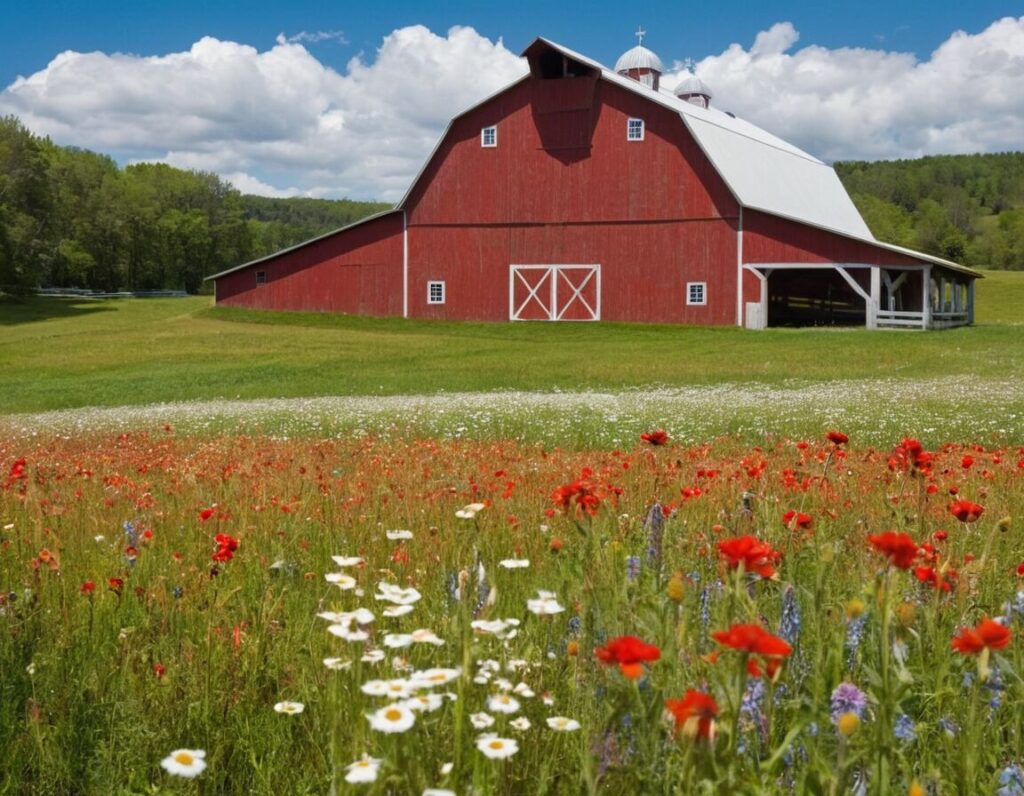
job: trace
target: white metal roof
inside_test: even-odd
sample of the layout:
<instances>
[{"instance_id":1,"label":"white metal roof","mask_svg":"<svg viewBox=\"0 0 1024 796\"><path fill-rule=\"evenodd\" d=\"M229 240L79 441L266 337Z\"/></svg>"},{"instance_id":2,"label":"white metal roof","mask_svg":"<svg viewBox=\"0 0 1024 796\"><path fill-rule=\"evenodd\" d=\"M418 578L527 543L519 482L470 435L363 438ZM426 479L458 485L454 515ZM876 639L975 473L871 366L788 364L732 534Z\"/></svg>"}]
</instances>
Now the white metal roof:
<instances>
[{"instance_id":1,"label":"white metal roof","mask_svg":"<svg viewBox=\"0 0 1024 796\"><path fill-rule=\"evenodd\" d=\"M680 97L687 95L699 94L710 98L714 97L712 91L702 80L692 73L688 73L675 88L673 92L675 96Z\"/></svg>"},{"instance_id":2,"label":"white metal roof","mask_svg":"<svg viewBox=\"0 0 1024 796\"><path fill-rule=\"evenodd\" d=\"M633 69L650 69L663 73L665 69L659 57L648 48L638 45L625 52L617 61L614 68L614 72L621 72Z\"/></svg>"}]
</instances>

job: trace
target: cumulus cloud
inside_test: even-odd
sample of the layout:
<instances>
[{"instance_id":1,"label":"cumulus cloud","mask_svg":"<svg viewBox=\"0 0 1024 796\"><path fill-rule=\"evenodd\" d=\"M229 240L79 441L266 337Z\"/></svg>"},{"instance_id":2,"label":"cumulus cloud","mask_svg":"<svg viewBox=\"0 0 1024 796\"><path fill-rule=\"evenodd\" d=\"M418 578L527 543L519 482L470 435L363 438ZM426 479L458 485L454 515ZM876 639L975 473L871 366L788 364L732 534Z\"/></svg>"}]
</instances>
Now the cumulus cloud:
<instances>
[{"instance_id":1,"label":"cumulus cloud","mask_svg":"<svg viewBox=\"0 0 1024 796\"><path fill-rule=\"evenodd\" d=\"M359 55L348 62L344 75L322 64L302 44L282 36L272 48L263 52L247 45L205 37L184 52L148 57L119 54L63 52L42 71L15 81L0 94L0 114L16 113L33 132L51 136L56 142L100 150L125 161L152 160L234 176L250 190L270 195L293 193L396 200L402 195L451 117L526 73L526 63L498 42L489 41L470 28L455 27L442 37L421 26L410 26L387 35L372 59Z\"/></svg>"},{"instance_id":2,"label":"cumulus cloud","mask_svg":"<svg viewBox=\"0 0 1024 796\"><path fill-rule=\"evenodd\" d=\"M342 31L318 31L312 32L302 31L298 33L288 36L283 33L279 34L276 39L278 44L289 43L302 43L306 42L315 44L333 40L337 41L342 44L347 44L348 40Z\"/></svg>"},{"instance_id":3,"label":"cumulus cloud","mask_svg":"<svg viewBox=\"0 0 1024 796\"><path fill-rule=\"evenodd\" d=\"M30 129L58 141L110 153L122 161L152 160L219 173L246 191L268 195L342 196L395 200L402 195L451 117L526 73L523 59L468 27L454 27L441 37L422 26L409 26L387 35L375 53L357 55L340 72L322 64L304 45L341 37L340 31L282 34L269 50L206 37L186 51L157 56L67 52L57 55L44 70L15 81L0 93L0 114L16 113ZM697 63L696 72L715 92L715 103L824 159L911 157L931 153L994 151L1020 148L1024 133L1024 19L1003 18L979 33L955 32L926 59L880 49L796 47L801 35L791 22L779 22L758 34L748 48L737 43ZM683 75L679 64L662 81L670 87Z\"/></svg>"},{"instance_id":4,"label":"cumulus cloud","mask_svg":"<svg viewBox=\"0 0 1024 796\"><path fill-rule=\"evenodd\" d=\"M1000 19L978 34L956 31L924 61L910 54L860 48L829 49L814 45L792 50L800 35L790 22L781 22L758 34L749 51L737 43L697 63L696 72L715 92L715 103L826 160L851 159L884 159L946 153L965 153L1019 149L1024 141L1024 26L1024 17ZM663 82L670 87L683 75L681 64Z\"/></svg>"}]
</instances>

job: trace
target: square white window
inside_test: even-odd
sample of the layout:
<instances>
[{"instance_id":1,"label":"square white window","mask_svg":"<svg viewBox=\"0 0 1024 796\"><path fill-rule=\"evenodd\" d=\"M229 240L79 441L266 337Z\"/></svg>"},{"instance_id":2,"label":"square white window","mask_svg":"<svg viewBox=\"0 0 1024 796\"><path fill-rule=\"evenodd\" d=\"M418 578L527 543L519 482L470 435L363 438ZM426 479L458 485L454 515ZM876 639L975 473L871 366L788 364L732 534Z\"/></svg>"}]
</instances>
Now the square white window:
<instances>
[{"instance_id":1,"label":"square white window","mask_svg":"<svg viewBox=\"0 0 1024 796\"><path fill-rule=\"evenodd\" d=\"M482 127L481 134L481 146L487 148L492 148L497 146L497 126Z\"/></svg>"},{"instance_id":2,"label":"square white window","mask_svg":"<svg viewBox=\"0 0 1024 796\"><path fill-rule=\"evenodd\" d=\"M446 296L445 293L445 281L430 281L428 284L428 294L427 298L428 304L444 304Z\"/></svg>"},{"instance_id":3,"label":"square white window","mask_svg":"<svg viewBox=\"0 0 1024 796\"><path fill-rule=\"evenodd\" d=\"M265 285L267 281L267 275L266 271L257 271L255 277L257 286Z\"/></svg>"},{"instance_id":4,"label":"square white window","mask_svg":"<svg viewBox=\"0 0 1024 796\"><path fill-rule=\"evenodd\" d=\"M706 282L687 282L687 305L693 305L702 306L707 304L707 291Z\"/></svg>"},{"instance_id":5,"label":"square white window","mask_svg":"<svg viewBox=\"0 0 1024 796\"><path fill-rule=\"evenodd\" d=\"M627 124L627 141L644 141L645 128L643 119L629 118Z\"/></svg>"}]
</instances>

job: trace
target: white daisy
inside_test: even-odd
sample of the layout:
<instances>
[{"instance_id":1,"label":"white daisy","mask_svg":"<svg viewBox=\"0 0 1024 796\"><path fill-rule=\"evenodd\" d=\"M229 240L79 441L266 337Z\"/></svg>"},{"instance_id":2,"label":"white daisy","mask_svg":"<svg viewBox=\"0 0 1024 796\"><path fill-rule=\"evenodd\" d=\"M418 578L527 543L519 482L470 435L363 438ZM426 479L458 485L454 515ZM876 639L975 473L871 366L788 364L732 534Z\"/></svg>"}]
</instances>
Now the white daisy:
<instances>
[{"instance_id":1,"label":"white daisy","mask_svg":"<svg viewBox=\"0 0 1024 796\"><path fill-rule=\"evenodd\" d=\"M339 624L347 622L350 620L350 614L345 612L331 611L324 611L316 614L316 616L332 623Z\"/></svg>"},{"instance_id":2,"label":"white daisy","mask_svg":"<svg viewBox=\"0 0 1024 796\"><path fill-rule=\"evenodd\" d=\"M461 673L461 669L457 668L434 668L415 672L409 677L413 683L422 688L427 688L445 685L457 679Z\"/></svg>"},{"instance_id":3,"label":"white daisy","mask_svg":"<svg viewBox=\"0 0 1024 796\"><path fill-rule=\"evenodd\" d=\"M354 762L346 767L345 781L353 784L374 782L377 778L380 765L382 761L364 754L360 760Z\"/></svg>"},{"instance_id":4,"label":"white daisy","mask_svg":"<svg viewBox=\"0 0 1024 796\"><path fill-rule=\"evenodd\" d=\"M409 646L413 643L413 637L408 634L389 634L384 635L383 643L385 647L397 649Z\"/></svg>"},{"instance_id":5,"label":"white daisy","mask_svg":"<svg viewBox=\"0 0 1024 796\"><path fill-rule=\"evenodd\" d=\"M327 629L329 633L350 642L358 642L365 641L370 637L367 632L360 630L352 630L351 623L339 624L330 625Z\"/></svg>"},{"instance_id":6,"label":"white daisy","mask_svg":"<svg viewBox=\"0 0 1024 796\"><path fill-rule=\"evenodd\" d=\"M411 635L413 642L418 643L428 643L437 646L445 645L445 641L436 635L432 630L426 629L416 629Z\"/></svg>"},{"instance_id":7,"label":"white daisy","mask_svg":"<svg viewBox=\"0 0 1024 796\"><path fill-rule=\"evenodd\" d=\"M299 702L287 701L275 703L274 710L279 713L291 715L301 714L304 710L304 704Z\"/></svg>"},{"instance_id":8,"label":"white daisy","mask_svg":"<svg viewBox=\"0 0 1024 796\"><path fill-rule=\"evenodd\" d=\"M363 563L364 559L358 556L348 557L334 555L331 557L337 566L344 568L357 566Z\"/></svg>"},{"instance_id":9,"label":"white daisy","mask_svg":"<svg viewBox=\"0 0 1024 796\"><path fill-rule=\"evenodd\" d=\"M346 670L352 667L352 660L345 660L341 658L333 657L331 658L324 658L323 662L326 667L333 670Z\"/></svg>"},{"instance_id":10,"label":"white daisy","mask_svg":"<svg viewBox=\"0 0 1024 796\"><path fill-rule=\"evenodd\" d=\"M434 788L428 788L423 791L422 796L456 796L456 792L448 789Z\"/></svg>"},{"instance_id":11,"label":"white daisy","mask_svg":"<svg viewBox=\"0 0 1024 796\"><path fill-rule=\"evenodd\" d=\"M513 692L525 698L531 698L535 696L534 691L528 686L524 682L520 682L514 687Z\"/></svg>"},{"instance_id":12,"label":"white daisy","mask_svg":"<svg viewBox=\"0 0 1024 796\"><path fill-rule=\"evenodd\" d=\"M505 691L511 691L513 688L512 683L508 679L504 678L499 678L494 681L495 687L500 690Z\"/></svg>"},{"instance_id":13,"label":"white daisy","mask_svg":"<svg viewBox=\"0 0 1024 796\"><path fill-rule=\"evenodd\" d=\"M366 625L374 622L375 617L372 611L363 607L359 607L348 614L354 621L361 625Z\"/></svg>"},{"instance_id":14,"label":"white daisy","mask_svg":"<svg viewBox=\"0 0 1024 796\"><path fill-rule=\"evenodd\" d=\"M179 749L171 752L169 756L161 761L161 765L168 773L190 779L199 775L206 767L205 750Z\"/></svg>"},{"instance_id":15,"label":"white daisy","mask_svg":"<svg viewBox=\"0 0 1024 796\"><path fill-rule=\"evenodd\" d=\"M444 699L440 694L428 693L415 696L408 699L403 703L410 709L415 712L431 712L440 708L444 703Z\"/></svg>"},{"instance_id":16,"label":"white daisy","mask_svg":"<svg viewBox=\"0 0 1024 796\"><path fill-rule=\"evenodd\" d=\"M499 562L499 566L508 569L528 568L531 562L527 559L506 559Z\"/></svg>"},{"instance_id":17,"label":"white daisy","mask_svg":"<svg viewBox=\"0 0 1024 796\"><path fill-rule=\"evenodd\" d=\"M403 616L413 611L415 606L407 604L405 605L391 605L384 608L382 612L384 616L394 618Z\"/></svg>"},{"instance_id":18,"label":"white daisy","mask_svg":"<svg viewBox=\"0 0 1024 796\"><path fill-rule=\"evenodd\" d=\"M350 590L356 588L357 582L352 576L345 573L337 572L339 573L328 573L324 576L326 581L335 585L342 590Z\"/></svg>"},{"instance_id":19,"label":"white daisy","mask_svg":"<svg viewBox=\"0 0 1024 796\"><path fill-rule=\"evenodd\" d=\"M398 530L392 530L386 531L386 538L391 541L404 540L408 540L413 538L413 533L409 530L402 529Z\"/></svg>"},{"instance_id":20,"label":"white daisy","mask_svg":"<svg viewBox=\"0 0 1024 796\"><path fill-rule=\"evenodd\" d=\"M367 717L373 730L386 733L402 733L414 726L416 718L414 713L402 703L394 703L380 709Z\"/></svg>"},{"instance_id":21,"label":"white daisy","mask_svg":"<svg viewBox=\"0 0 1024 796\"><path fill-rule=\"evenodd\" d=\"M532 725L528 718L521 716L510 722L510 726L517 731L525 731L530 729Z\"/></svg>"},{"instance_id":22,"label":"white daisy","mask_svg":"<svg viewBox=\"0 0 1024 796\"><path fill-rule=\"evenodd\" d=\"M447 762L441 766L440 770L441 776L446 776L450 774L454 767L454 764L451 762Z\"/></svg>"},{"instance_id":23,"label":"white daisy","mask_svg":"<svg viewBox=\"0 0 1024 796\"><path fill-rule=\"evenodd\" d=\"M370 650L361 657L361 661L367 663L379 663L385 659L386 655L382 650Z\"/></svg>"},{"instance_id":24,"label":"white daisy","mask_svg":"<svg viewBox=\"0 0 1024 796\"><path fill-rule=\"evenodd\" d=\"M579 730L581 725L578 721L566 717L556 716L545 719L547 724L552 729L558 731L567 732Z\"/></svg>"},{"instance_id":25,"label":"white daisy","mask_svg":"<svg viewBox=\"0 0 1024 796\"><path fill-rule=\"evenodd\" d=\"M409 605L420 600L422 596L419 591L412 587L403 588L396 585L382 582L378 584L378 592L374 598L379 601L386 601L398 605Z\"/></svg>"},{"instance_id":26,"label":"white daisy","mask_svg":"<svg viewBox=\"0 0 1024 796\"><path fill-rule=\"evenodd\" d=\"M565 608L558 603L553 593L544 591L540 591L537 598L528 600L527 603L528 610L537 615L554 615L565 611Z\"/></svg>"},{"instance_id":27,"label":"white daisy","mask_svg":"<svg viewBox=\"0 0 1024 796\"><path fill-rule=\"evenodd\" d=\"M479 729L485 729L491 726L495 723L495 719L487 713L480 712L469 715L469 718L474 728Z\"/></svg>"},{"instance_id":28,"label":"white daisy","mask_svg":"<svg viewBox=\"0 0 1024 796\"><path fill-rule=\"evenodd\" d=\"M454 515L458 518L467 519L474 519L477 514L486 508L486 504L482 503L473 503L465 506L461 509L456 511Z\"/></svg>"},{"instance_id":29,"label":"white daisy","mask_svg":"<svg viewBox=\"0 0 1024 796\"><path fill-rule=\"evenodd\" d=\"M520 708L520 703L514 698L505 694L492 696L487 703L487 709L498 713L511 714L518 712Z\"/></svg>"},{"instance_id":30,"label":"white daisy","mask_svg":"<svg viewBox=\"0 0 1024 796\"><path fill-rule=\"evenodd\" d=\"M513 739L506 739L495 736L487 735L477 739L476 743L477 749L490 759L502 759L510 757L518 752L518 743Z\"/></svg>"}]
</instances>

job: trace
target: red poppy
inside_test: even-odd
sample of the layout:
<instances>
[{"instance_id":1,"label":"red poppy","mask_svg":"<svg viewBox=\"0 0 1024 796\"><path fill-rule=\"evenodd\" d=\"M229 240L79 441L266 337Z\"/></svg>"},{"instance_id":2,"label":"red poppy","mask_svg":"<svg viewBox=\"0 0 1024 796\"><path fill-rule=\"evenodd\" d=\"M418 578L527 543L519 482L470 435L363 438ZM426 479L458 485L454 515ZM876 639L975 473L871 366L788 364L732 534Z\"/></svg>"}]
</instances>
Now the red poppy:
<instances>
[{"instance_id":1,"label":"red poppy","mask_svg":"<svg viewBox=\"0 0 1024 796\"><path fill-rule=\"evenodd\" d=\"M109 589L119 595L124 585L123 579L115 577L108 578L108 585Z\"/></svg>"},{"instance_id":2,"label":"red poppy","mask_svg":"<svg viewBox=\"0 0 1024 796\"><path fill-rule=\"evenodd\" d=\"M810 515L792 510L783 515L782 520L785 526L793 530L810 530L813 526L813 519Z\"/></svg>"},{"instance_id":3,"label":"red poppy","mask_svg":"<svg viewBox=\"0 0 1024 796\"><path fill-rule=\"evenodd\" d=\"M960 628L951 642L951 648L962 654L980 654L984 649L997 650L1002 649L1008 645L1012 635L1010 629L986 616L975 628Z\"/></svg>"},{"instance_id":4,"label":"red poppy","mask_svg":"<svg viewBox=\"0 0 1024 796\"><path fill-rule=\"evenodd\" d=\"M770 633L757 624L735 624L725 631L716 631L711 634L714 639L724 646L743 652L762 656L766 658L782 658L788 656L792 651L791 645L783 639Z\"/></svg>"},{"instance_id":5,"label":"red poppy","mask_svg":"<svg viewBox=\"0 0 1024 796\"><path fill-rule=\"evenodd\" d=\"M971 523L977 521L985 510L981 505L965 500L957 500L950 504L949 509L951 514L959 521L965 523Z\"/></svg>"},{"instance_id":6,"label":"red poppy","mask_svg":"<svg viewBox=\"0 0 1024 796\"><path fill-rule=\"evenodd\" d=\"M215 513L216 509L212 507L203 509L199 513L199 518L202 523L210 519Z\"/></svg>"},{"instance_id":7,"label":"red poppy","mask_svg":"<svg viewBox=\"0 0 1024 796\"><path fill-rule=\"evenodd\" d=\"M154 674L157 679L162 679L166 672L166 668L160 663L156 663L153 667Z\"/></svg>"},{"instance_id":8,"label":"red poppy","mask_svg":"<svg viewBox=\"0 0 1024 796\"><path fill-rule=\"evenodd\" d=\"M670 699L665 702L666 711L673 716L676 733L681 731L685 736L692 738L713 738L715 718L718 714L718 705L710 695L689 688L682 699Z\"/></svg>"},{"instance_id":9,"label":"red poppy","mask_svg":"<svg viewBox=\"0 0 1024 796\"><path fill-rule=\"evenodd\" d=\"M961 460L961 467L966 470L971 468L974 464L974 460L972 456L968 455L964 455Z\"/></svg>"},{"instance_id":10,"label":"red poppy","mask_svg":"<svg viewBox=\"0 0 1024 796\"><path fill-rule=\"evenodd\" d=\"M225 562L230 561L233 557L234 552L238 549L239 541L233 537L227 534L217 534L214 539L218 547L211 557L214 562Z\"/></svg>"},{"instance_id":11,"label":"red poppy","mask_svg":"<svg viewBox=\"0 0 1024 796\"><path fill-rule=\"evenodd\" d=\"M826 433L826 438L831 442L838 446L848 443L849 439L847 435L837 430L831 430Z\"/></svg>"},{"instance_id":12,"label":"red poppy","mask_svg":"<svg viewBox=\"0 0 1024 796\"><path fill-rule=\"evenodd\" d=\"M722 540L717 543L718 551L727 561L730 568L735 569L742 563L746 571L755 573L764 578L772 578L776 573L774 566L781 558L781 553L773 550L769 544L749 535Z\"/></svg>"},{"instance_id":13,"label":"red poppy","mask_svg":"<svg viewBox=\"0 0 1024 796\"><path fill-rule=\"evenodd\" d=\"M952 587L959 578L959 574L955 569L949 568L944 572L931 567L919 566L914 569L914 576L920 581L931 585L936 589L947 592L951 591Z\"/></svg>"},{"instance_id":14,"label":"red poppy","mask_svg":"<svg viewBox=\"0 0 1024 796\"><path fill-rule=\"evenodd\" d=\"M1016 571L1017 575L1020 576L1024 576L1024 561L1017 566Z\"/></svg>"},{"instance_id":15,"label":"red poppy","mask_svg":"<svg viewBox=\"0 0 1024 796\"><path fill-rule=\"evenodd\" d=\"M640 440L647 442L653 446L659 446L664 445L668 442L669 438L668 434L662 429L652 431L640 434Z\"/></svg>"},{"instance_id":16,"label":"red poppy","mask_svg":"<svg viewBox=\"0 0 1024 796\"><path fill-rule=\"evenodd\" d=\"M568 511L575 500L577 513L584 512L591 516L596 516L601 502L596 485L590 479L594 472L589 468L584 468L579 479L571 483L558 487L552 495L553 503L564 511Z\"/></svg>"},{"instance_id":17,"label":"red poppy","mask_svg":"<svg viewBox=\"0 0 1024 796\"><path fill-rule=\"evenodd\" d=\"M898 568L906 570L911 566L918 553L918 545L908 534L888 531L881 534L869 536L869 542L877 551L886 555L891 563Z\"/></svg>"},{"instance_id":18,"label":"red poppy","mask_svg":"<svg viewBox=\"0 0 1024 796\"><path fill-rule=\"evenodd\" d=\"M90 595L95 592L95 583L91 580L87 580L82 583L80 589L80 593Z\"/></svg>"},{"instance_id":19,"label":"red poppy","mask_svg":"<svg viewBox=\"0 0 1024 796\"><path fill-rule=\"evenodd\" d=\"M660 650L657 646L648 644L634 636L621 636L611 640L603 647L598 648L595 652L596 656L602 663L609 665L614 663L618 664L622 674L631 679L636 679L643 674L642 662L653 662L660 659Z\"/></svg>"}]
</instances>

